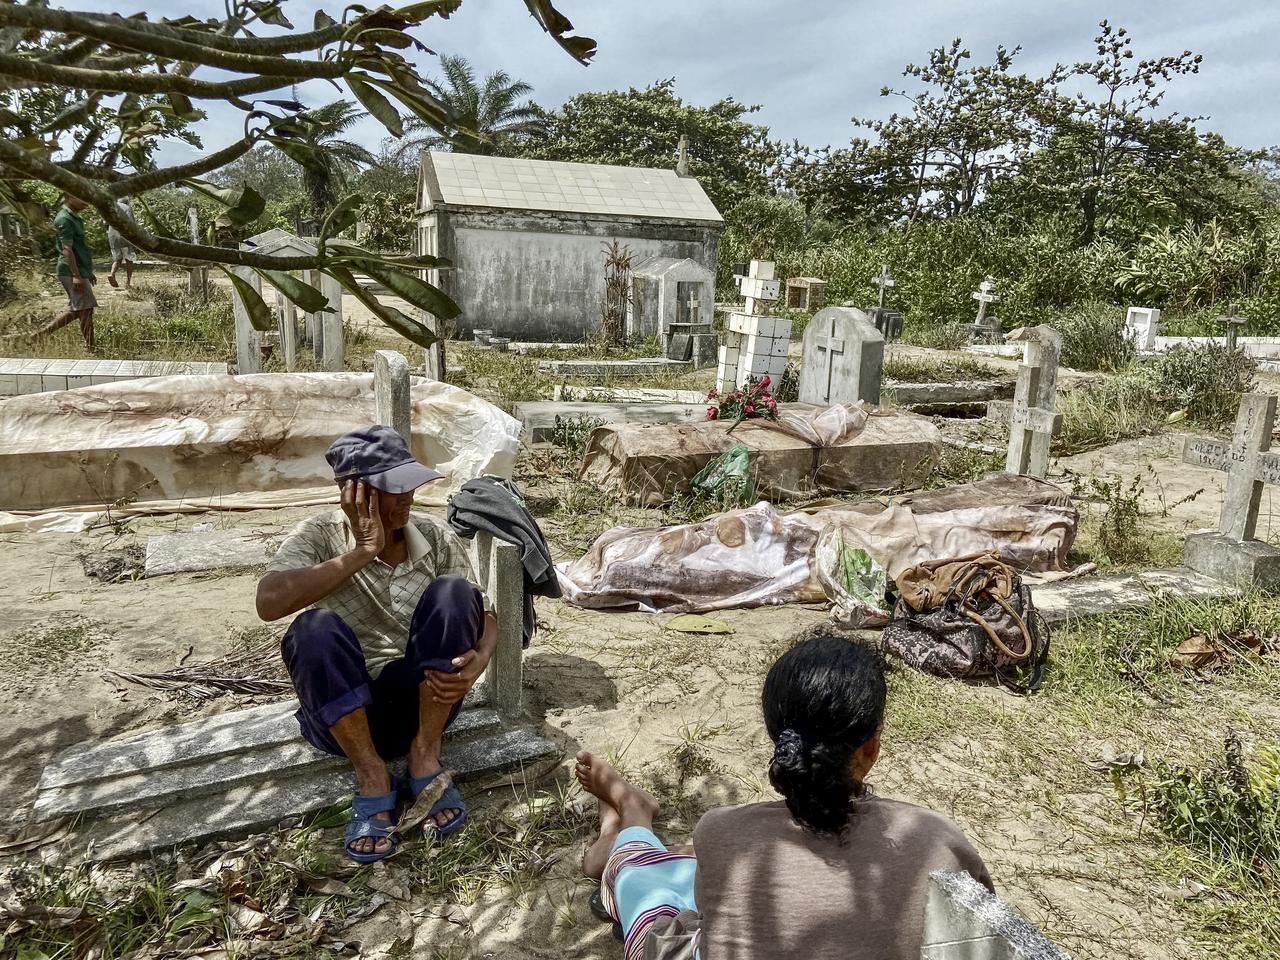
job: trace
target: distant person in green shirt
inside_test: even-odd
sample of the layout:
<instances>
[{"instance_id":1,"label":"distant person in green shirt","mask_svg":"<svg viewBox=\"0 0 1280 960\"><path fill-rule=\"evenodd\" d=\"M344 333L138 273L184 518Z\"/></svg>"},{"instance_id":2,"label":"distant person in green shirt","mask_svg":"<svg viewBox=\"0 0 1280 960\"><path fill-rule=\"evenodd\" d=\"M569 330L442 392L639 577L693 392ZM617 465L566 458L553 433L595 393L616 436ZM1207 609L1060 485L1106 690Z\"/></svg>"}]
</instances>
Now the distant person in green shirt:
<instances>
[{"instance_id":1,"label":"distant person in green shirt","mask_svg":"<svg viewBox=\"0 0 1280 960\"><path fill-rule=\"evenodd\" d=\"M78 319L83 338L89 351L94 352L95 346L93 314L98 305L93 289L95 279L92 255L86 240L84 226L79 212L89 205L79 198L68 193L63 195L63 207L55 217L54 221L59 253L55 272L68 293L68 309L51 324L41 330L41 334L51 333Z\"/></svg>"}]
</instances>

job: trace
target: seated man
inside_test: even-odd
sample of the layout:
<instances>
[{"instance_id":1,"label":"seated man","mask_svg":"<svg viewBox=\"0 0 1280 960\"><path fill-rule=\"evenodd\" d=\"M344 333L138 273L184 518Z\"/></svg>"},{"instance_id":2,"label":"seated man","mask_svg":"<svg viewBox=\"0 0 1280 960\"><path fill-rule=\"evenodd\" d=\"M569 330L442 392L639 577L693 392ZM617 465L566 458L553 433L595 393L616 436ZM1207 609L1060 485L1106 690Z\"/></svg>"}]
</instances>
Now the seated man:
<instances>
[{"instance_id":1,"label":"seated man","mask_svg":"<svg viewBox=\"0 0 1280 960\"><path fill-rule=\"evenodd\" d=\"M442 476L414 460L402 436L388 427L374 426L339 437L325 455L341 488L341 510L304 520L286 539L257 587L256 608L262 620L273 621L310 607L293 621L282 642L283 656L301 704L297 715L304 738L321 750L349 758L359 786L345 840L346 854L362 863L390 855L398 841L392 824L399 792L385 761L406 754L409 798L417 797L441 772L440 754L443 731L460 711L462 699L487 666L497 643L497 620L472 580L469 558L459 539L446 527L411 511L415 489ZM445 835L461 828L467 815L460 795L451 785L433 808L423 829Z\"/></svg>"}]
</instances>

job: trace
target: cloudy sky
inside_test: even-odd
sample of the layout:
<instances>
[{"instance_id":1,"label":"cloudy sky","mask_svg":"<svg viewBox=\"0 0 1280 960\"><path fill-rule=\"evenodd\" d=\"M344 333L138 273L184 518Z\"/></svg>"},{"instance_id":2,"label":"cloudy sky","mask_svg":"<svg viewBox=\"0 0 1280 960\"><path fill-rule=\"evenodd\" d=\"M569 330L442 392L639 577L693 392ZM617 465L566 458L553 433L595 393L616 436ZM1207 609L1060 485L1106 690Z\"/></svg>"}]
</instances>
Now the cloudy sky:
<instances>
[{"instance_id":1,"label":"cloudy sky","mask_svg":"<svg viewBox=\"0 0 1280 960\"><path fill-rule=\"evenodd\" d=\"M903 65L924 60L929 50L960 36L978 59L986 60L998 44L1022 45L1021 66L1028 74L1046 71L1054 63L1089 59L1098 21L1105 17L1130 29L1139 58L1191 50L1205 56L1200 73L1171 82L1166 101L1168 109L1211 118L1201 126L1219 131L1232 143L1259 148L1280 143L1276 90L1280 90L1280 59L1274 52L1280 33L1280 3L1275 0L1163 0L1159 3L1142 0L889 0L790 0L558 0L558 6L582 33L596 38L600 48L593 65L583 68L561 51L526 14L520 0L467 0L450 20L431 20L419 37L438 52L465 55L481 73L500 68L531 83L541 104L556 105L577 92L642 86L661 78L676 77L678 93L689 102L708 103L728 94L762 108L756 117L779 138L818 145L844 143L855 133L849 117L886 115L894 105L878 95L882 85L898 83ZM317 6L337 14L344 0L288 0L285 9L300 27L308 26ZM162 6L202 16L221 15L222 0L161 0ZM64 6L128 12L144 7L140 0L80 0ZM384 133L370 120L359 127L356 137L375 147ZM332 97L331 88L314 84L301 92L305 101L319 103ZM205 142L217 146L216 130L209 129Z\"/></svg>"}]
</instances>

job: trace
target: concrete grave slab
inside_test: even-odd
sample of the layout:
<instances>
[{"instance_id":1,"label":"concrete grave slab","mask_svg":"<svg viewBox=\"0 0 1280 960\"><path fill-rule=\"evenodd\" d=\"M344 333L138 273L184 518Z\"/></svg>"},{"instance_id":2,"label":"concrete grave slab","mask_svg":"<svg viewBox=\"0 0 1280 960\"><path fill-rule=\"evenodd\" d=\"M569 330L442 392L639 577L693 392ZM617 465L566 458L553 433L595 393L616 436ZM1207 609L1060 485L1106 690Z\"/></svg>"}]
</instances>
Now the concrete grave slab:
<instances>
[{"instance_id":1,"label":"concrete grave slab","mask_svg":"<svg viewBox=\"0 0 1280 960\"><path fill-rule=\"evenodd\" d=\"M966 873L938 871L930 875L920 960L1070 960L1069 956L1047 938L1027 920Z\"/></svg>"},{"instance_id":2,"label":"concrete grave slab","mask_svg":"<svg viewBox=\"0 0 1280 960\"><path fill-rule=\"evenodd\" d=\"M93 360L51 360L35 358L0 358L0 397L60 391L98 384L175 375L226 375L229 365L222 363L169 361Z\"/></svg>"},{"instance_id":3,"label":"concrete grave slab","mask_svg":"<svg viewBox=\"0 0 1280 960\"><path fill-rule=\"evenodd\" d=\"M147 542L144 579L172 574L224 569L244 569L266 564L275 554L287 531L279 529L236 529L181 533L149 537Z\"/></svg>"},{"instance_id":4,"label":"concrete grave slab","mask_svg":"<svg viewBox=\"0 0 1280 960\"><path fill-rule=\"evenodd\" d=\"M1146 570L1140 573L1093 576L1032 587L1033 600L1038 611L1052 625L1084 617L1107 614L1145 607L1159 591L1166 591L1191 600L1205 600L1224 596L1224 585L1217 580L1184 567Z\"/></svg>"},{"instance_id":5,"label":"concrete grave slab","mask_svg":"<svg viewBox=\"0 0 1280 960\"><path fill-rule=\"evenodd\" d=\"M707 420L707 400L696 403L602 403L580 402L524 402L513 405L513 416L523 424L523 437L531 443L550 441L558 418L563 422L582 418L600 421L607 424L657 424L698 422ZM779 404L780 412L810 409L807 404Z\"/></svg>"},{"instance_id":6,"label":"concrete grave slab","mask_svg":"<svg viewBox=\"0 0 1280 960\"><path fill-rule=\"evenodd\" d=\"M622 360L543 360L538 365L539 372L559 377L572 378L623 378L682 373L693 369L692 361L676 361L663 357Z\"/></svg>"}]
</instances>

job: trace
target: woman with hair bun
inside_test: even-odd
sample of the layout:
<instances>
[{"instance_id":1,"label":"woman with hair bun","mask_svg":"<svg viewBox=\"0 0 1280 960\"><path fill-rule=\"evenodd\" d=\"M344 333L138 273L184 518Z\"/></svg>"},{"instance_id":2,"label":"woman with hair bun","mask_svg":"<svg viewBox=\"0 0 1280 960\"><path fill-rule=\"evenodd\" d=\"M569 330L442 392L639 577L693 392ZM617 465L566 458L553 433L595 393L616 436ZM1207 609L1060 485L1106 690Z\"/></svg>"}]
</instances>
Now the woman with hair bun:
<instances>
[{"instance_id":1,"label":"woman with hair bun","mask_svg":"<svg viewBox=\"0 0 1280 960\"><path fill-rule=\"evenodd\" d=\"M693 852L669 851L651 831L659 807L653 796L624 780L612 766L584 751L576 757L578 782L600 801L601 834L584 856L584 873L601 881L601 905L625 932L625 960L781 960L919 960L929 873L936 870L966 871L990 889L992 884L980 856L952 821L924 807L873 796L864 782L879 754L886 695L882 660L871 646L821 634L797 644L771 667L761 694L765 726L776 747L767 773L784 800L716 809L703 816L694 833Z\"/></svg>"}]
</instances>

